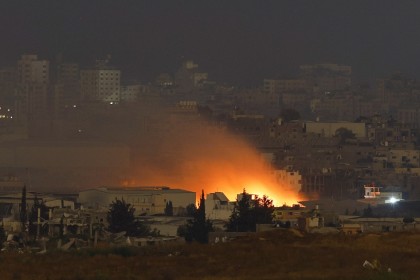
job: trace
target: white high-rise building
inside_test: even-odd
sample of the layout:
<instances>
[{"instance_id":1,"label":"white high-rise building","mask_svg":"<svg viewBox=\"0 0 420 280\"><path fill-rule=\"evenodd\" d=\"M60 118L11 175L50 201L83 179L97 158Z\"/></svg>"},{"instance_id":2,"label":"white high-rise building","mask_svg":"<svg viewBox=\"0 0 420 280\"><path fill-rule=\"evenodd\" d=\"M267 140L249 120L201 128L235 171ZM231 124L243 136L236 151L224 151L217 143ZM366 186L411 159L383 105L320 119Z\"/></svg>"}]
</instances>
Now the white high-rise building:
<instances>
[{"instance_id":1,"label":"white high-rise building","mask_svg":"<svg viewBox=\"0 0 420 280\"><path fill-rule=\"evenodd\" d=\"M113 103L118 103L120 100L120 83L121 71L114 69L92 69L88 70L81 70L81 94L83 99L90 101L97 101Z\"/></svg>"}]
</instances>

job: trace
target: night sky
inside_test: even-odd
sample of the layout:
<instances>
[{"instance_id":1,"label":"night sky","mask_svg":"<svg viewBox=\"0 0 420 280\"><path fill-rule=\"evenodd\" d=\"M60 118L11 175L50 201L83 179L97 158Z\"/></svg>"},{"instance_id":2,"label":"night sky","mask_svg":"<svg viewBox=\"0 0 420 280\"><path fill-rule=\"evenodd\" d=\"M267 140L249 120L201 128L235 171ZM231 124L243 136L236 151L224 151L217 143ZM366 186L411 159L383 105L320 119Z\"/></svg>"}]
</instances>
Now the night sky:
<instances>
[{"instance_id":1,"label":"night sky","mask_svg":"<svg viewBox=\"0 0 420 280\"><path fill-rule=\"evenodd\" d=\"M122 74L145 81L153 78L160 72L173 73L183 59L192 58L216 81L246 85L259 85L264 77L281 77L296 74L299 65L313 63L339 63L353 66L355 78L360 81L400 71L414 77L420 77L420 1L369 0L353 1L300 1L296 0L284 1L251 1L247 0L233 1L179 1L173 0L129 1L117 0L113 1L99 0L67 1L63 0L37 1L0 0L0 66L13 65L23 52L37 53L43 58L52 59L60 51L66 60L85 64L108 54L112 54L112 63L124 70Z\"/></svg>"}]
</instances>

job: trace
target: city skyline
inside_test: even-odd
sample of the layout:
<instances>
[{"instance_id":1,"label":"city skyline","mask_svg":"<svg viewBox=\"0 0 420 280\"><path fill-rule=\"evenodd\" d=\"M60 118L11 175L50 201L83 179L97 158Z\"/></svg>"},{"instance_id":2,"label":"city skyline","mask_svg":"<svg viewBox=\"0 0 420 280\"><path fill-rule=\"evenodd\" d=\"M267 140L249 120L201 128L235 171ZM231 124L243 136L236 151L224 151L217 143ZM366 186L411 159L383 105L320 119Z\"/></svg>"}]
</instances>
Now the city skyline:
<instances>
[{"instance_id":1,"label":"city skyline","mask_svg":"<svg viewBox=\"0 0 420 280\"><path fill-rule=\"evenodd\" d=\"M85 1L68 3L47 1L39 3L21 2L6 2L0 12L0 31L6 39L0 47L0 66L12 65L21 53L36 53L41 57L51 60L60 53L69 61L87 63L111 53L113 63L124 72L142 80L151 80L162 72L173 73L184 59L193 59L209 72L215 81L248 86L260 85L263 78L271 78L295 74L298 66L304 64L335 63L353 66L355 81L370 80L400 71L418 77L420 72L416 62L419 42L416 32L420 24L415 12L420 5L413 1L406 3L396 3L392 1L351 1L324 1L317 3L294 1L267 1L262 4L255 1L198 3L190 2L175 3L171 1L137 2Z\"/></svg>"}]
</instances>

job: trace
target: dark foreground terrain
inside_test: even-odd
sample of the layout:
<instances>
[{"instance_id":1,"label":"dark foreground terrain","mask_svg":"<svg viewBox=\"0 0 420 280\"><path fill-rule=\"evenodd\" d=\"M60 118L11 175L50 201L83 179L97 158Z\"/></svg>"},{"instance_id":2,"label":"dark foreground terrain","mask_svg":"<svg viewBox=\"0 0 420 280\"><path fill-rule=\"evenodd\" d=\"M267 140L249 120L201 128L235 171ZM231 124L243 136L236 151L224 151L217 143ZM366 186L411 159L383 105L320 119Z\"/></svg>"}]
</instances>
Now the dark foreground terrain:
<instances>
[{"instance_id":1,"label":"dark foreground terrain","mask_svg":"<svg viewBox=\"0 0 420 280\"><path fill-rule=\"evenodd\" d=\"M419 279L420 263L420 233L400 233L364 234L356 236L305 234L292 230L280 230L239 238L227 243L221 243L213 245L185 244L176 244L161 246L152 246L140 248L128 247L105 247L64 252L52 251L42 255L25 253L21 254L8 252L0 254L0 279L169 279L372 279ZM377 269L363 268L365 260L375 264Z\"/></svg>"}]
</instances>

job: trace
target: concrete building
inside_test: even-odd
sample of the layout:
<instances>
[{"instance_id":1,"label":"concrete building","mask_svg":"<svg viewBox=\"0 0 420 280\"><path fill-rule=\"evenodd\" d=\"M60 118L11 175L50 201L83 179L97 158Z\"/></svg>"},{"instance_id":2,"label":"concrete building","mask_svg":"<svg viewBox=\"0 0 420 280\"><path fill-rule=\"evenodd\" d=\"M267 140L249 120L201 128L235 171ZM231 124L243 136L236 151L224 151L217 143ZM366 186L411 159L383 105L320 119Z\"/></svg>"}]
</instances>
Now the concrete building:
<instances>
[{"instance_id":1,"label":"concrete building","mask_svg":"<svg viewBox=\"0 0 420 280\"><path fill-rule=\"evenodd\" d=\"M365 123L345 122L306 122L305 124L307 133L315 133L320 135L324 137L332 137L336 135L336 131L341 128L345 128L352 131L354 133L356 138L367 138L367 132Z\"/></svg>"},{"instance_id":2,"label":"concrete building","mask_svg":"<svg viewBox=\"0 0 420 280\"><path fill-rule=\"evenodd\" d=\"M404 221L404 218L400 217L364 217L344 216L340 215L339 218L343 228L356 227L358 228L358 232L370 233L375 232L389 232L394 231L398 232L405 231L415 231L419 229L420 218L414 218L413 221L408 223Z\"/></svg>"},{"instance_id":3,"label":"concrete building","mask_svg":"<svg viewBox=\"0 0 420 280\"><path fill-rule=\"evenodd\" d=\"M195 89L200 87L207 81L208 77L208 73L204 72L198 72L198 64L196 64L191 60L186 60L182 65L175 74L175 78L174 81L178 88L177 91L184 93L190 92Z\"/></svg>"},{"instance_id":4,"label":"concrete building","mask_svg":"<svg viewBox=\"0 0 420 280\"><path fill-rule=\"evenodd\" d=\"M18 62L17 66L18 82L22 84L38 83L47 84L49 83L49 61L45 60L39 60L37 55L29 54L24 54Z\"/></svg>"},{"instance_id":5,"label":"concrete building","mask_svg":"<svg viewBox=\"0 0 420 280\"><path fill-rule=\"evenodd\" d=\"M138 84L134 85L129 85L121 86L120 93L120 101L123 102L134 102L138 100L142 91L143 88L142 85Z\"/></svg>"},{"instance_id":6,"label":"concrete building","mask_svg":"<svg viewBox=\"0 0 420 280\"><path fill-rule=\"evenodd\" d=\"M22 199L22 189L18 192L12 193L11 192L5 193L0 194L0 219L4 226L6 231L13 232L20 232L21 228L20 214L20 210ZM32 208L36 201L45 203L46 206L52 208L59 208L74 209L74 201L50 194L37 193L33 192L27 192L26 195L27 211L30 212Z\"/></svg>"},{"instance_id":7,"label":"concrete building","mask_svg":"<svg viewBox=\"0 0 420 280\"><path fill-rule=\"evenodd\" d=\"M280 207L276 207L273 212L273 221L276 223L283 224L289 222L291 226L292 225L296 225L299 217L303 217L303 215L309 211L309 210L297 204L297 205L290 206L286 206L286 205Z\"/></svg>"},{"instance_id":8,"label":"concrete building","mask_svg":"<svg viewBox=\"0 0 420 280\"><path fill-rule=\"evenodd\" d=\"M49 61L45 60L39 60L37 55L23 54L17 64L17 86L18 102L16 111L19 119L26 117L30 119L38 115L46 114L47 110L49 83Z\"/></svg>"},{"instance_id":9,"label":"concrete building","mask_svg":"<svg viewBox=\"0 0 420 280\"><path fill-rule=\"evenodd\" d=\"M298 170L274 170L273 172L277 182L282 185L286 185L289 188L295 190L297 192L301 191L302 187L302 176Z\"/></svg>"},{"instance_id":10,"label":"concrete building","mask_svg":"<svg viewBox=\"0 0 420 280\"><path fill-rule=\"evenodd\" d=\"M411 149L390 149L387 154L388 154L388 162L392 164L393 167L400 168L406 167L407 168L415 168L420 167L420 152L419 150Z\"/></svg>"},{"instance_id":11,"label":"concrete building","mask_svg":"<svg viewBox=\"0 0 420 280\"><path fill-rule=\"evenodd\" d=\"M165 186L154 186L152 187L141 187L117 188L99 187L101 188L90 189L79 192L79 201L83 207L94 208L108 208L116 199L123 200L127 203L131 204L136 210L134 215L148 215L163 214L167 202L171 201L173 206L175 215L182 209L191 204L195 204L196 200L196 193L191 191L170 188Z\"/></svg>"},{"instance_id":12,"label":"concrete building","mask_svg":"<svg viewBox=\"0 0 420 280\"><path fill-rule=\"evenodd\" d=\"M53 98L52 103L53 111L58 117L63 113L65 109L80 103L81 99L80 92L80 71L78 63L60 63L56 66L55 73L55 79L53 89Z\"/></svg>"},{"instance_id":13,"label":"concrete building","mask_svg":"<svg viewBox=\"0 0 420 280\"><path fill-rule=\"evenodd\" d=\"M82 69L80 73L81 77L81 95L84 100L89 101L95 101L111 103L118 103L120 100L120 85L121 71L107 66L101 65L97 65L102 67L94 69L83 70Z\"/></svg>"},{"instance_id":14,"label":"concrete building","mask_svg":"<svg viewBox=\"0 0 420 280\"><path fill-rule=\"evenodd\" d=\"M15 94L15 91L17 79L17 74L16 67L6 67L8 68L4 68L0 69L0 107L4 107L8 106L10 109L14 105L12 100Z\"/></svg>"},{"instance_id":15,"label":"concrete building","mask_svg":"<svg viewBox=\"0 0 420 280\"><path fill-rule=\"evenodd\" d=\"M402 200L402 192L392 191L381 191L380 188L373 183L365 185L364 184L365 196L364 194L364 199L360 200L362 202L367 203L373 206L375 206L381 204L389 203L392 204L397 203L397 202Z\"/></svg>"},{"instance_id":16,"label":"concrete building","mask_svg":"<svg viewBox=\"0 0 420 280\"><path fill-rule=\"evenodd\" d=\"M214 192L216 193L211 193L207 194L205 203L206 209L205 208L207 218L211 220L228 220L232 213L234 208L234 202L230 202L223 192Z\"/></svg>"},{"instance_id":17,"label":"concrete building","mask_svg":"<svg viewBox=\"0 0 420 280\"><path fill-rule=\"evenodd\" d=\"M314 94L318 94L322 95L326 93L326 92L337 91L348 89L351 85L351 76L352 70L351 66L334 64L317 64L313 65L304 65L300 66L301 76L306 82L306 85L308 92L313 92Z\"/></svg>"}]
</instances>

